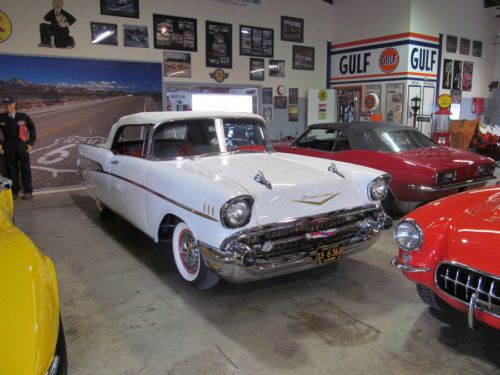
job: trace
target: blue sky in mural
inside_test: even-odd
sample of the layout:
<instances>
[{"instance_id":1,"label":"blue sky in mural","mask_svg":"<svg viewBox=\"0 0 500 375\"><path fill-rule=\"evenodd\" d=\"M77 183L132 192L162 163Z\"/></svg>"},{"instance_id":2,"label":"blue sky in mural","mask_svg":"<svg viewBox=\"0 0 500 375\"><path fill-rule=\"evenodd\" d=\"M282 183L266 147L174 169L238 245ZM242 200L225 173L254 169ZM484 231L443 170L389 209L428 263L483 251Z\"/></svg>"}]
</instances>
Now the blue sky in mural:
<instances>
[{"instance_id":1,"label":"blue sky in mural","mask_svg":"<svg viewBox=\"0 0 500 375\"><path fill-rule=\"evenodd\" d=\"M160 63L152 63L117 61L84 59L41 57L26 56L0 55L0 80L6 81L13 78L17 78L38 84L46 84L70 87L84 87L92 90L120 90L130 93L161 92L162 70Z\"/></svg>"}]
</instances>

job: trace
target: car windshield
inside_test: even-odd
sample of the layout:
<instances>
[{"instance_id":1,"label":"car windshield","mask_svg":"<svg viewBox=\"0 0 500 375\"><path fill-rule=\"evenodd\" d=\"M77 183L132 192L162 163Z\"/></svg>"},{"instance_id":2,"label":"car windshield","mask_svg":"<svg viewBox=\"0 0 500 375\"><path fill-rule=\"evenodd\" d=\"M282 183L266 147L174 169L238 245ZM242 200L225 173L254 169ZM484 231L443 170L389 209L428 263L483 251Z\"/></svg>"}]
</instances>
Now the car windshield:
<instances>
[{"instance_id":1,"label":"car windshield","mask_svg":"<svg viewBox=\"0 0 500 375\"><path fill-rule=\"evenodd\" d=\"M236 119L227 118L222 120L223 126L214 119L194 119L178 120L161 124L155 129L153 137L152 157L160 159L179 157L187 157L231 151L266 151L268 147L267 137L263 124L257 119L236 118Z\"/></svg>"},{"instance_id":2,"label":"car windshield","mask_svg":"<svg viewBox=\"0 0 500 375\"><path fill-rule=\"evenodd\" d=\"M388 149L387 151L394 152L398 152L416 149L426 147L435 147L437 146L434 142L418 131L408 130L399 130L395 130L385 131L377 133L379 137L384 144Z\"/></svg>"}]
</instances>

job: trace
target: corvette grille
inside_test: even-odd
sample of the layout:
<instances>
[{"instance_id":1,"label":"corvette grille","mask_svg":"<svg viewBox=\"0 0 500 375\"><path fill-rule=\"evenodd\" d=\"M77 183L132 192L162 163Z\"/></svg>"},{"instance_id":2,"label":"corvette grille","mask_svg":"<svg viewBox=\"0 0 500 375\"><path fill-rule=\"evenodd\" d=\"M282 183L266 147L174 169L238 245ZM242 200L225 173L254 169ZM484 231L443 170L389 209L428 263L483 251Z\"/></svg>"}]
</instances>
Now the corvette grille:
<instances>
[{"instance_id":1,"label":"corvette grille","mask_svg":"<svg viewBox=\"0 0 500 375\"><path fill-rule=\"evenodd\" d=\"M482 310L500 317L500 278L498 277L485 274L479 271L455 264L443 263L437 268L436 275L436 280L438 288L447 294L455 298L468 304L472 296L474 292L477 298L478 307Z\"/></svg>"}]
</instances>

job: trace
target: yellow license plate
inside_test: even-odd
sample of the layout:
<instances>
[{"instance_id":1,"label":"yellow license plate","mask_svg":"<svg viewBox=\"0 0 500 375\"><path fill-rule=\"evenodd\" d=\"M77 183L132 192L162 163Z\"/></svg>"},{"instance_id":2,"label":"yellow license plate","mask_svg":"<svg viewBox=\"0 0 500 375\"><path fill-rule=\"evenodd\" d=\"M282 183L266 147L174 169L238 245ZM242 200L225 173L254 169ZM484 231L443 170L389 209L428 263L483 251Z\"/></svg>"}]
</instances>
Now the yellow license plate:
<instances>
[{"instance_id":1,"label":"yellow license plate","mask_svg":"<svg viewBox=\"0 0 500 375\"><path fill-rule=\"evenodd\" d=\"M321 264L335 261L339 260L343 258L344 252L344 242L340 243L337 243L321 246L316 249L316 254L315 258L316 260L316 264Z\"/></svg>"}]
</instances>

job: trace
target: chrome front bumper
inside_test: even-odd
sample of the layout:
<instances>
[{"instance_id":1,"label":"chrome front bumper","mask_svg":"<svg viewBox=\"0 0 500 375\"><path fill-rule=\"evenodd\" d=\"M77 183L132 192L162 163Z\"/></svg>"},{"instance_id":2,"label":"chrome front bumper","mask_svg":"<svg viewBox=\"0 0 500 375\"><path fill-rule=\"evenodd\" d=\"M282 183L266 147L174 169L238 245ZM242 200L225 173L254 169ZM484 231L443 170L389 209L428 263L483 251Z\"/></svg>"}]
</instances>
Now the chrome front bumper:
<instances>
[{"instance_id":1,"label":"chrome front bumper","mask_svg":"<svg viewBox=\"0 0 500 375\"><path fill-rule=\"evenodd\" d=\"M494 176L489 176L485 177L479 178L464 180L466 181L454 182L446 184L432 186L420 185L416 185L411 184L407 186L411 190L416 190L424 192L439 192L467 187L473 187L477 185L485 184L489 181L497 178Z\"/></svg>"},{"instance_id":2,"label":"chrome front bumper","mask_svg":"<svg viewBox=\"0 0 500 375\"><path fill-rule=\"evenodd\" d=\"M402 271L409 272L417 273L422 272L429 272L431 268L427 267L414 267L407 264L402 263L399 258L398 256L394 256L391 261L392 266Z\"/></svg>"},{"instance_id":3,"label":"chrome front bumper","mask_svg":"<svg viewBox=\"0 0 500 375\"><path fill-rule=\"evenodd\" d=\"M244 239L248 239L249 236L261 235L267 231L281 230L282 223L258 228L237 234L226 240L219 249L200 242L198 244L204 260L208 267L228 281L236 283L259 280L319 267L329 263L317 264L315 259L317 246L321 246L324 239L318 239L318 231L267 241L269 247L292 244L302 249L307 247L307 251L297 251L292 253L266 256L258 256L255 250L256 246L251 247L244 243ZM374 216L355 223L351 223L323 232L330 242L337 240L330 238L332 231L339 234L339 242L344 243L344 255L351 255L366 249L375 243L382 231L392 224L391 219L381 209L377 208L376 213L371 206ZM355 234L347 238L341 235L347 231ZM339 212L339 215L353 215L352 211ZM298 219L299 222L305 219Z\"/></svg>"}]
</instances>

